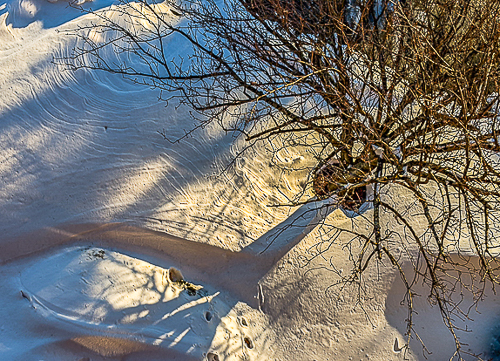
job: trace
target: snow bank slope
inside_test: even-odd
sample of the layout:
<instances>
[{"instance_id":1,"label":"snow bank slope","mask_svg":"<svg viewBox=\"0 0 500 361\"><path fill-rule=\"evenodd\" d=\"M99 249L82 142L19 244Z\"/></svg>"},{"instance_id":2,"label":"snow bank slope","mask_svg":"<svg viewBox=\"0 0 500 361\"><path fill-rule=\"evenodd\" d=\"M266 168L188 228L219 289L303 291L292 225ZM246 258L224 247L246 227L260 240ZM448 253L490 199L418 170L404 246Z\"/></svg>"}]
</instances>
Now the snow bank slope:
<instances>
[{"instance_id":1,"label":"snow bank slope","mask_svg":"<svg viewBox=\"0 0 500 361\"><path fill-rule=\"evenodd\" d=\"M269 155L259 151L249 154L238 162L236 170L218 178L214 177L232 159L240 144L234 145L234 136L214 127L200 130L195 136L179 144L170 144L157 131L164 131L172 140L180 137L195 124L186 108L167 107L157 100L158 91L139 87L117 76L93 71L69 72L51 62L55 58L67 56L79 41L65 31L97 20L61 2L7 0L0 4L0 90L2 94L0 110L0 229L5 238L43 227L64 223L125 221L184 237L233 249L240 249L284 219L290 210L270 208L266 205L286 200L284 196L298 190L298 180L282 173L280 169L270 166ZM305 162L298 154L282 154L276 162L284 164L294 161ZM99 0L83 6L106 10L109 0ZM182 55L184 48L173 43L171 56ZM285 180L279 190L276 179Z\"/></svg>"}]
</instances>

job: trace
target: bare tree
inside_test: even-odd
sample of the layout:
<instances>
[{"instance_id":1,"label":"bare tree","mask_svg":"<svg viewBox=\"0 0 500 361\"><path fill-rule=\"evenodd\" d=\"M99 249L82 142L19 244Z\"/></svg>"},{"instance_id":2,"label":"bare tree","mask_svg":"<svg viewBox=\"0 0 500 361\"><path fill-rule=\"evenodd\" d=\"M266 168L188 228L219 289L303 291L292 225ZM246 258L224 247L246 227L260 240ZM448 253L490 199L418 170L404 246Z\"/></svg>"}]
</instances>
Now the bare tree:
<instances>
[{"instance_id":1,"label":"bare tree","mask_svg":"<svg viewBox=\"0 0 500 361\"><path fill-rule=\"evenodd\" d=\"M226 130L240 132L251 145L258 141L267 141L285 147L300 147L312 153L317 161L304 184L304 189L289 202L289 206L328 199L346 210L361 214L360 205L370 203L374 209L364 214L372 226L366 231L338 230L352 233L352 243L358 245L351 255L353 267L350 276L341 278L343 283L360 283L369 264L386 261L397 268L407 289L406 300L409 308L408 339L413 336L412 308L415 284L422 283L427 286L429 300L437 305L455 340L458 359L463 351L453 317L468 317L452 294L469 291L475 302L480 300L486 287L498 285L498 214L500 198L498 92L500 76L500 3L492 0L309 0L245 0L168 2L168 10L147 0L134 3L125 2L114 10L122 16L120 21L99 12L94 13L103 21L82 31L84 44L76 50L70 64L74 68L92 68L120 74L179 98L200 114L200 127L216 121ZM168 41L179 38L190 46L191 52L183 59L169 59ZM103 48L128 55L115 63L103 54ZM412 202L400 202L392 196L403 191ZM101 34L104 41L98 42L85 30ZM394 232L388 225L400 224L400 231ZM411 264L412 274L406 272L405 263ZM468 261L471 254L478 262Z\"/></svg>"}]
</instances>

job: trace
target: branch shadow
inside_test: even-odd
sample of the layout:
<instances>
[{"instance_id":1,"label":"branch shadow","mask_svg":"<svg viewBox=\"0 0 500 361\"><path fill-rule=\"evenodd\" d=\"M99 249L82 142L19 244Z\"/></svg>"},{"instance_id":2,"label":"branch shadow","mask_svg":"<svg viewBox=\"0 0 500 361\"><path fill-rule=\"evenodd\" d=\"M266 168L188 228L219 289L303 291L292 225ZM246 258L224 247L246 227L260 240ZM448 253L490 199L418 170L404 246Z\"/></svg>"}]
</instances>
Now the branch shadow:
<instances>
[{"instance_id":1,"label":"branch shadow","mask_svg":"<svg viewBox=\"0 0 500 361\"><path fill-rule=\"evenodd\" d=\"M22 279L36 274L36 279L23 282L25 293L36 308L45 310L52 318L86 330L84 334L104 339L139 337L147 343L155 345L174 349L180 354L191 355L194 346L200 348L199 338L214 340L211 347L205 349L207 359L220 355L252 355L253 359L266 359L260 352L270 347L271 337L262 325L266 322L254 322L254 318L265 317L260 312L259 281L274 265L277 259L302 238L296 237L266 253L256 254L252 252L233 252L209 245L176 238L162 233L119 224L109 224L91 228L79 233L72 233L69 227L49 230L45 238L60 245L44 243L45 250L37 254L39 260L34 269L29 268L22 273ZM74 272L69 265L80 265L84 262L97 262L120 263L120 269L109 265L98 267L113 269L113 275L123 283L117 286L96 278L86 271L81 275L83 283L70 291L85 294L89 278L98 286L99 292L92 296L99 300L106 300L106 305L92 304L88 310L74 312L60 307L57 303L62 302L57 289L72 288L71 280L52 282L56 285L47 285L47 279L58 277L65 272ZM179 267L188 281L203 286L202 290L193 294L181 289L175 290L174 284L161 285L149 268L166 269L165 265ZM130 284L140 292L134 296L139 301L127 304L116 319L116 305L122 304L123 298L131 298ZM116 254L136 256L141 253L141 261L149 262L151 266L138 268L131 260L116 259ZM68 245L76 246L80 260L73 256L67 259ZM53 275L47 275L44 270L50 269L53 264L57 265ZM75 294L75 301L89 305L86 300ZM66 298L72 295L67 291L61 295ZM97 316L99 320L98 325L92 322ZM96 270L96 265L85 269ZM65 347L74 340L69 338ZM298 215L304 216L304 209ZM172 292L178 293L172 298ZM119 299L113 296L119 294Z\"/></svg>"},{"instance_id":2,"label":"branch shadow","mask_svg":"<svg viewBox=\"0 0 500 361\"><path fill-rule=\"evenodd\" d=\"M406 338L402 343L395 340L394 352L402 352L412 355L421 361L432 359L450 359L450 355L455 355L456 345L450 331L443 320L439 307L428 298L429 286L422 283L421 275L411 289L414 294L413 302L412 329L412 335L408 346L407 339L409 312L407 301L407 290L400 277L396 277L388 293L385 306L385 316L390 325L396 329ZM451 298L455 305L455 314L452 318L457 336L462 344L460 355L456 355L451 359L457 359L461 356L463 360L489 359L490 348L495 336L495 328L498 323L498 312L500 308L500 297L490 288L481 289L481 285L471 281L470 275L453 272L443 282L458 287ZM463 265L479 269L478 257L471 255L455 255L451 257ZM404 271L408 280L414 278L414 269L408 264ZM482 292L479 299L469 291Z\"/></svg>"}]
</instances>

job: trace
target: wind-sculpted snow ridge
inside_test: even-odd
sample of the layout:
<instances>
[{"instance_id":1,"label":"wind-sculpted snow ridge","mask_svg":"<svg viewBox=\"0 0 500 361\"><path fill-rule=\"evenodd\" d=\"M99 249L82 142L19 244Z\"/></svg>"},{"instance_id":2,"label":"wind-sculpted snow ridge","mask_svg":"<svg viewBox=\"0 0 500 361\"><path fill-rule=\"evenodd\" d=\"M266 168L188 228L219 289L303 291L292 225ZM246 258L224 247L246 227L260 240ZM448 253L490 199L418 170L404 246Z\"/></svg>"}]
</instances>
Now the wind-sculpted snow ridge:
<instances>
[{"instance_id":1,"label":"wind-sculpted snow ridge","mask_svg":"<svg viewBox=\"0 0 500 361\"><path fill-rule=\"evenodd\" d=\"M346 238L325 233L330 223L333 229L368 229L365 217L346 218L342 213L312 204L299 208L267 207L284 202L301 191L300 181L313 163L303 150L283 149L270 155L262 144L237 159L230 171L221 172L246 144L243 140L212 126L201 129L180 143L171 144L157 132L161 131L173 141L197 124L186 108L158 102L158 92L107 73L85 70L70 72L52 61L69 56L74 46L82 45L73 30L96 23L99 19L69 6L65 0L54 3L43 0L0 0L0 305L0 360L102 361L107 360L317 360L425 360L421 352L405 353L403 295L390 266L365 271L370 287L361 297L357 289L333 295L331 288L352 265L353 244ZM450 341L445 332L433 332L433 359L449 359ZM488 330L464 336L475 352L487 351ZM481 319L488 328L496 319L499 301L490 294ZM437 330L438 317L422 301L420 327ZM82 4L116 17L108 0ZM185 55L183 44L168 44L171 58ZM325 221L326 228L315 228L316 223ZM119 55L109 52L105 56L110 60ZM92 33L93 39L100 42L99 33ZM287 171L292 168L302 169L304 173Z\"/></svg>"},{"instance_id":2,"label":"wind-sculpted snow ridge","mask_svg":"<svg viewBox=\"0 0 500 361\"><path fill-rule=\"evenodd\" d=\"M21 11L27 3L17 0L9 0L0 5L0 90L2 94L0 110L0 228L6 238L44 227L67 223L124 221L183 237L235 250L241 249L289 216L295 210L286 208L271 208L267 205L287 202L287 197L300 191L299 179L283 172L280 166L306 168L309 162L297 151L283 151L270 160L262 145L243 155L229 171L220 173L245 144L242 140L214 126L200 130L180 143L171 144L157 132L163 131L170 140L178 139L197 124L186 108L158 102L158 91L138 86L129 80L102 72L83 70L72 72L54 63L52 59L69 56L74 46L82 45L72 30L98 21L95 16L83 13L64 2L52 3L42 0L32 0L36 8L31 15ZM114 15L107 0L92 2L92 8ZM171 57L182 55L185 47L174 42L171 46ZM106 53L110 61L118 55L111 52ZM97 32L94 40L100 41Z\"/></svg>"},{"instance_id":3,"label":"wind-sculpted snow ridge","mask_svg":"<svg viewBox=\"0 0 500 361\"><path fill-rule=\"evenodd\" d=\"M191 292L169 278L168 270L115 251L91 247L73 247L61 251L56 254L39 260L21 273L21 282L24 296L30 300L37 312L48 318L53 318L69 324L74 328L83 329L92 334L107 337L123 337L149 344L177 350L181 354L202 359L202 350L208 350L221 318L230 311L230 307L221 299L220 292L202 288Z\"/></svg>"},{"instance_id":4,"label":"wind-sculpted snow ridge","mask_svg":"<svg viewBox=\"0 0 500 361\"><path fill-rule=\"evenodd\" d=\"M161 233L115 224L68 228L53 231L45 237L42 232L26 236L18 251L25 252L31 243L34 248L38 238L49 253L36 253L25 261L2 266L0 270L5 276L1 284L6 293L0 298L10 307L23 309L22 316L13 315L14 320L20 317L29 318L28 324L39 322L50 335L38 335L46 341L39 347L14 347L10 350L1 350L4 357L47 357L49 348L55 349L51 358L58 361L68 354L72 357L108 357L122 351L122 356L140 360L146 351L160 355L167 351L172 359L178 357L183 360L229 360L241 358L251 360L266 360L271 355L269 348L277 342L270 320L260 309L268 306L259 280L275 268L276 262L306 236L319 215L312 206L303 206L293 218L301 221L296 227L279 226L280 238L275 239L273 230L242 252L233 252L217 247L175 238ZM24 323L15 322L8 327L7 335L16 334ZM9 337L0 337L0 343L13 344ZM13 302L12 294L17 287L18 298ZM120 251L109 247L114 245L128 251ZM14 252L9 255L15 258L23 254ZM12 275L18 281L11 284ZM185 271L186 279L178 269ZM132 252L138 249L145 254ZM18 247L18 243L9 246Z\"/></svg>"},{"instance_id":5,"label":"wind-sculpted snow ridge","mask_svg":"<svg viewBox=\"0 0 500 361\"><path fill-rule=\"evenodd\" d=\"M14 29L19 28L19 29L31 27L38 23L38 25L45 29L56 28L81 16L83 12L77 8L87 10L91 8L95 10L103 8L112 4L114 0L3 0L0 3L0 15L5 14L6 25Z\"/></svg>"},{"instance_id":6,"label":"wind-sculpted snow ridge","mask_svg":"<svg viewBox=\"0 0 500 361\"><path fill-rule=\"evenodd\" d=\"M288 243L278 238L262 254L254 246L237 253L206 244L174 238L163 233L119 224L53 229L51 237L43 238L43 232L28 236L48 247L48 251L1 265L0 318L10 321L0 324L0 355L7 360L48 359L55 361L70 360L173 360L267 360L294 359L299 355L312 359L425 360L426 354L415 338L408 347L404 336L406 307L403 302L405 291L395 272L387 265L365 273L368 288L360 295L356 284L336 294L331 287L350 266L349 254L354 249L344 247L344 242L326 242L330 237L317 227L305 235L287 233ZM461 332L462 339L474 353L489 352L489 343L498 337L497 323L498 297L489 291L484 301L464 324L475 332ZM430 306L423 292L415 301L417 331L425 338L436 360L447 359L455 344L440 319L439 310ZM348 221L338 210L326 217L325 224L348 229L366 227L362 216ZM26 241L19 250L27 252ZM472 301L464 298L464 308ZM259 242L266 247L266 237ZM335 273L325 268L334 267ZM63 246L54 247L50 242Z\"/></svg>"},{"instance_id":7,"label":"wind-sculpted snow ridge","mask_svg":"<svg viewBox=\"0 0 500 361\"><path fill-rule=\"evenodd\" d=\"M4 360L39 359L62 360L75 359L108 360L116 358L130 360L197 360L217 358L229 360L233 357L258 360L258 355L265 353L265 341L271 337L267 317L237 300L230 287L220 288L209 283L198 284L184 278L180 270L174 267L164 268L157 265L167 263L178 265L184 254L173 255L169 260L106 248L82 244L54 249L48 253L36 255L20 263L0 266L3 277L1 281L3 292L0 298L6 306L0 312L3 318L8 317L13 321L0 326L0 354ZM191 274L194 266L183 263L179 266ZM30 342L23 339L31 337L37 339ZM208 245L198 244L202 247L216 248ZM240 287L253 286L246 283Z\"/></svg>"}]
</instances>

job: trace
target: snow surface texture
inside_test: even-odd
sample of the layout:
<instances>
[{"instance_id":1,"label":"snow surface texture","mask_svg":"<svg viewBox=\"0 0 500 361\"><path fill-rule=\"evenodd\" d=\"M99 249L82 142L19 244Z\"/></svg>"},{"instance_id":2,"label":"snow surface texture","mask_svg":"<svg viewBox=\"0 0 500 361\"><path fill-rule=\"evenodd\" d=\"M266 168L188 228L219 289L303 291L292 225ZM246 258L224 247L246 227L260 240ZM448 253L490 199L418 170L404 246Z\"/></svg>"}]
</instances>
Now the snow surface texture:
<instances>
[{"instance_id":1,"label":"snow surface texture","mask_svg":"<svg viewBox=\"0 0 500 361\"><path fill-rule=\"evenodd\" d=\"M320 259L306 265L302 263L323 234L309 227L311 216L269 245L269 237L295 212L307 212L307 207L299 210L267 207L300 190L300 177L292 177L270 163L269 156L261 147L239 160L234 172L214 178L241 147L242 141L213 127L204 129L179 144L168 144L157 132L162 130L171 138L179 137L194 124L186 108L166 107L157 101L157 91L138 87L117 76L91 71L68 72L53 63L53 58L68 55L79 40L66 34L66 30L89 24L93 18L69 6L67 1L51 2L44 0L0 0L0 234L0 289L0 360L9 360L246 360L424 360L423 352L416 341L407 352L404 343L405 307L399 304L404 295L392 269L372 270L373 288L368 291L364 309L358 305L355 291L347 291L339 298L325 291L337 279L323 268ZM436 312L422 299L417 320L435 361L448 359L454 345ZM472 324L475 333L464 334L464 340L474 352L486 352L499 307L497 297L489 294ZM166 276L170 267L179 268L188 282L203 286L204 293L192 295ZM285 165L310 162L299 152L279 152L272 162ZM348 267L345 250L334 244L327 254L339 269ZM110 11L111 0L97 0L82 7ZM336 210L326 221L349 226L352 222ZM172 43L172 57L185 49ZM364 228L362 218L352 224Z\"/></svg>"},{"instance_id":2,"label":"snow surface texture","mask_svg":"<svg viewBox=\"0 0 500 361\"><path fill-rule=\"evenodd\" d=\"M199 240L238 250L260 236L270 226L284 220L290 210L265 207L269 204L285 200L283 195L298 189L298 180L290 179L288 190L273 187L281 171L270 167L268 157L259 153L249 154L251 162L239 161L236 172L222 177L211 177L224 168L238 149L233 134L228 135L216 128L200 130L195 137L173 146L157 132L164 131L170 139L177 139L193 126L193 121L185 108L168 107L157 101L158 92L137 86L120 77L98 72L70 72L52 63L53 58L69 54L78 41L65 34L65 30L88 24L92 17L70 7L65 2L51 3L42 0L36 2L29 16L23 9L29 5L13 1L0 6L0 54L1 58L0 81L2 100L0 107L0 141L3 150L0 156L0 173L4 187L0 197L2 217L0 228L5 236L18 235L20 227L26 231L60 223L94 221L128 221L187 238ZM285 154L278 162L286 163L298 158L298 154ZM93 9L103 8L110 3L103 0L90 3ZM183 49L173 45L177 52Z\"/></svg>"}]
</instances>

